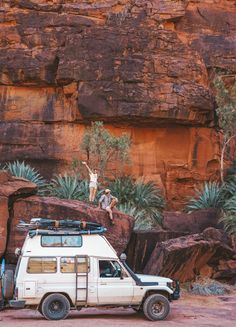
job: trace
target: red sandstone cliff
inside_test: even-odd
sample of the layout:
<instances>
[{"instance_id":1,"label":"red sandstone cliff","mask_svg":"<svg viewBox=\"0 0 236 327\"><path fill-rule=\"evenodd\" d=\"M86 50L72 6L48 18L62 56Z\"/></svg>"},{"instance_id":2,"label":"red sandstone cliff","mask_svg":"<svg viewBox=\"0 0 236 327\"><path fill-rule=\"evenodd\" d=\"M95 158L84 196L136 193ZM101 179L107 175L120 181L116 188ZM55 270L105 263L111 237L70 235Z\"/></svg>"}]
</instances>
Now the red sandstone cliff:
<instances>
[{"instance_id":1,"label":"red sandstone cliff","mask_svg":"<svg viewBox=\"0 0 236 327\"><path fill-rule=\"evenodd\" d=\"M104 120L114 133L124 131L130 132L133 140L132 151L133 166L127 170L138 177L142 176L157 181L164 189L172 208L178 208L182 206L187 195L191 193L195 184L216 176L218 167L219 153L219 137L214 128L214 98L209 87L214 69L229 74L236 74L236 12L235 1L225 0L177 0L104 0L90 1L56 0L52 1L40 0L1 0L0 13L0 160L27 159L47 175L64 170L73 157L79 157L79 143L84 130L84 124L95 119Z\"/></svg>"}]
</instances>

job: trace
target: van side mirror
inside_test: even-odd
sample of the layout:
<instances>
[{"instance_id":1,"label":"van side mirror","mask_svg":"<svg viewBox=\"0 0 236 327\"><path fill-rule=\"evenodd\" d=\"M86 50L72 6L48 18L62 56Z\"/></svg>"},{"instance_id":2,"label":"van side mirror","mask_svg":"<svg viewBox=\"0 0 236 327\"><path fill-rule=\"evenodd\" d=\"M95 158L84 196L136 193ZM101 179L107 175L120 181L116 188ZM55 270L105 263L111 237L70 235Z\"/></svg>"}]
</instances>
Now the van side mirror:
<instances>
[{"instance_id":1,"label":"van side mirror","mask_svg":"<svg viewBox=\"0 0 236 327\"><path fill-rule=\"evenodd\" d=\"M125 262L127 258L126 254L124 253L123 252L120 256L120 260L123 262Z\"/></svg>"},{"instance_id":2,"label":"van side mirror","mask_svg":"<svg viewBox=\"0 0 236 327\"><path fill-rule=\"evenodd\" d=\"M21 254L21 249L20 248L16 248L15 251L15 256L19 257Z\"/></svg>"}]
</instances>

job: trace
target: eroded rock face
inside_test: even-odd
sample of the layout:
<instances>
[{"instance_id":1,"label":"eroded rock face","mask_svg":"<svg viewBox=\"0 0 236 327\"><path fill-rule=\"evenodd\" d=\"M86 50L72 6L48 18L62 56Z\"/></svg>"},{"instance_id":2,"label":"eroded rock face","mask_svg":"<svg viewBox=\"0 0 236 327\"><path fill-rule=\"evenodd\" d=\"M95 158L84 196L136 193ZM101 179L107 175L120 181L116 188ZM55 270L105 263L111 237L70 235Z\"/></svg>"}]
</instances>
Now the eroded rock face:
<instances>
[{"instance_id":1,"label":"eroded rock face","mask_svg":"<svg viewBox=\"0 0 236 327\"><path fill-rule=\"evenodd\" d=\"M217 210L213 209L208 209L204 210L199 210L190 214L185 213L181 212L164 212L163 216L162 225L165 230L179 232L185 232L191 234L199 233L203 232L206 228L211 227L215 228L219 227Z\"/></svg>"},{"instance_id":2,"label":"eroded rock face","mask_svg":"<svg viewBox=\"0 0 236 327\"><path fill-rule=\"evenodd\" d=\"M147 180L153 180L160 186L167 199L170 209L177 210L185 206L187 199L195 194L194 186L201 185L207 179L213 179L217 178L219 145L217 133L212 129L205 128L172 127L149 128L124 126L116 127L108 125L108 127L112 133L118 135L122 132L127 132L132 138L131 154L132 164L125 167L127 173L137 177L143 177ZM81 154L79 148L79 143L84 132L84 126L79 124L44 124L35 122L31 124L24 122L14 122L8 123L0 122L0 128L2 132L1 140L3 143L1 147L2 158L6 160L13 160L18 157L25 160L38 169L47 178L51 178L54 173L62 173L70 169L72 158L79 158ZM14 152L10 150L14 147Z\"/></svg>"},{"instance_id":3,"label":"eroded rock face","mask_svg":"<svg viewBox=\"0 0 236 327\"><path fill-rule=\"evenodd\" d=\"M116 133L123 131L131 132L134 139L132 150L133 168L126 171L137 177L144 176L157 182L162 185L170 206L175 209L182 207L186 196L193 191L194 185L217 175L219 154L219 137L214 128L214 100L210 87L213 69L219 69L227 74L235 73L235 10L234 1L224 0L190 1L152 0L146 1L136 0L70 1L58 0L54 1L38 0L2 0L0 10L0 129L1 134L0 151L2 161L18 159L28 160L48 176L68 168L71 158L81 158L79 145L84 129L84 124L92 120L98 119L117 126L110 128Z\"/></svg>"},{"instance_id":4,"label":"eroded rock face","mask_svg":"<svg viewBox=\"0 0 236 327\"><path fill-rule=\"evenodd\" d=\"M132 218L118 211L114 211L114 215L115 225L112 227L106 214L103 210L80 201L70 200L64 200L56 198L52 198L34 196L24 199L20 199L15 202L13 207L14 215L12 219L11 229L9 235L9 239L7 251L7 258L8 262L15 263L16 259L14 253L16 247L22 247L27 232L21 232L17 230L16 226L19 222L19 220L29 221L33 217L37 217L57 219L73 219L97 222L101 224L108 229L106 236L118 253L123 252L126 247L130 237L134 222Z\"/></svg>"},{"instance_id":5,"label":"eroded rock face","mask_svg":"<svg viewBox=\"0 0 236 327\"><path fill-rule=\"evenodd\" d=\"M139 273L143 273L144 270L152 255L152 253L158 243L166 241L173 238L177 238L186 234L186 232L179 232L162 230L160 227L158 230L146 231L133 231L129 242L126 250L127 258L127 262L134 272Z\"/></svg>"},{"instance_id":6,"label":"eroded rock face","mask_svg":"<svg viewBox=\"0 0 236 327\"><path fill-rule=\"evenodd\" d=\"M168 276L172 278L178 279L183 282L194 280L195 276L200 275L201 270L203 267L210 266L215 267L220 260L225 259L232 259L235 253L228 242L228 244L222 231L212 228L208 228L203 233L190 235L168 240L157 244L144 270L145 273L164 276Z\"/></svg>"},{"instance_id":7,"label":"eroded rock face","mask_svg":"<svg viewBox=\"0 0 236 327\"><path fill-rule=\"evenodd\" d=\"M11 219L12 211L11 211L13 204L14 200L18 197L23 197L31 195L37 193L37 186L33 183L21 178L12 177L7 171L0 171L0 258L5 253L8 237L9 232L8 227L12 224Z\"/></svg>"},{"instance_id":8,"label":"eroded rock face","mask_svg":"<svg viewBox=\"0 0 236 327\"><path fill-rule=\"evenodd\" d=\"M189 2L184 15L175 25L178 35L195 50L202 55L202 56L207 68L211 70L215 68L225 73L225 75L229 74L236 73L235 63L236 59L236 34L235 32L236 20L235 1L227 0L210 0L202 1L194 0Z\"/></svg>"},{"instance_id":9,"label":"eroded rock face","mask_svg":"<svg viewBox=\"0 0 236 327\"><path fill-rule=\"evenodd\" d=\"M162 227L151 231L135 231L132 233L130 241L126 250L128 263L135 272L142 273L149 262L152 262L155 266L155 259L153 259L153 254L156 250L154 249L161 247L163 242L163 249L165 248L165 244L170 244L167 242L172 242L172 247L177 249L180 244L179 237L191 234L201 233L205 230L204 234L210 241L211 237L215 241L216 238L220 239L225 243L231 246L231 242L225 236L221 236L222 231L218 231L214 228L219 228L217 212L213 209L206 210L201 210L188 214L181 212L163 212ZM163 265L169 266L177 264L182 261L181 257L183 256L183 261L187 260L191 260L192 256L184 258L184 252L174 258L168 252L163 250L160 255L163 261ZM198 273L202 276L212 277L214 272L218 271L217 264L214 265L214 269L205 263L197 272L193 269L196 276ZM201 242L197 245L198 241L203 240L200 236L195 245L201 249ZM186 267L188 267L188 261L183 264ZM213 247L215 249L216 244L214 242ZM190 246L191 241L187 244Z\"/></svg>"},{"instance_id":10,"label":"eroded rock face","mask_svg":"<svg viewBox=\"0 0 236 327\"><path fill-rule=\"evenodd\" d=\"M37 4L31 0L27 6L26 1L13 1L11 6L2 10L2 48L0 54L1 98L4 119L9 120L16 119L15 114L22 120L51 121L81 121L98 118L111 121L133 122L159 125L163 122L175 122L191 124L203 124L212 120L213 103L207 80L207 74L204 63L198 53L181 42L174 31L162 29L158 23L158 19L176 19L184 14L184 1L174 5L169 1L150 1L149 6L139 1L128 1L114 11L114 7L119 5L119 1L101 3L98 10L96 2L87 1L87 13L83 12L85 7L73 2L56 6L45 6L47 1ZM97 11L98 18L94 19L93 11ZM32 101L27 105L26 100L29 96Z\"/></svg>"}]
</instances>

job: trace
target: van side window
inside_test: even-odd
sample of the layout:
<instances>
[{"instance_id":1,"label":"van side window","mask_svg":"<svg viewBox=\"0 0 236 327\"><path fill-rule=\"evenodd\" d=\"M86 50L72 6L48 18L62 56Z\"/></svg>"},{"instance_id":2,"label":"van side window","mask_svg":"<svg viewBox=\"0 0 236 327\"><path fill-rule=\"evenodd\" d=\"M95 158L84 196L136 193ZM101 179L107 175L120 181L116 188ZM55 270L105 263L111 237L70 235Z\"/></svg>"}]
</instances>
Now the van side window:
<instances>
[{"instance_id":1,"label":"van side window","mask_svg":"<svg viewBox=\"0 0 236 327\"><path fill-rule=\"evenodd\" d=\"M28 259L27 272L30 273L56 273L57 271L57 260L56 258L46 257L32 257Z\"/></svg>"},{"instance_id":2,"label":"van side window","mask_svg":"<svg viewBox=\"0 0 236 327\"><path fill-rule=\"evenodd\" d=\"M101 278L116 277L120 277L121 275L122 268L118 262L117 261L103 260L99 260L99 273Z\"/></svg>"},{"instance_id":3,"label":"van side window","mask_svg":"<svg viewBox=\"0 0 236 327\"><path fill-rule=\"evenodd\" d=\"M60 262L60 271L63 273L74 273L75 271L75 257L61 257ZM84 273L90 270L89 262L89 258L88 260L86 257L78 257L77 260L77 272L80 273Z\"/></svg>"},{"instance_id":4,"label":"van side window","mask_svg":"<svg viewBox=\"0 0 236 327\"><path fill-rule=\"evenodd\" d=\"M82 245L82 239L81 235L43 235L41 238L41 245L44 247L81 247Z\"/></svg>"}]
</instances>

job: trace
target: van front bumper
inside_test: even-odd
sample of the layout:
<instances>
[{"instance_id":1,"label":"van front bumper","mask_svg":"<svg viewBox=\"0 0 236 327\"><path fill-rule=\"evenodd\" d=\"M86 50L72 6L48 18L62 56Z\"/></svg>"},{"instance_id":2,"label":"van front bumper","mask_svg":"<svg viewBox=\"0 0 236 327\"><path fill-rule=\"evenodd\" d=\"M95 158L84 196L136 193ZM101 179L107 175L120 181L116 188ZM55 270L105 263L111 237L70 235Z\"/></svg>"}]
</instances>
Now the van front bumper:
<instances>
[{"instance_id":1,"label":"van front bumper","mask_svg":"<svg viewBox=\"0 0 236 327\"><path fill-rule=\"evenodd\" d=\"M175 285L175 288L173 294L171 294L171 299L174 300L178 300L180 297L180 283L177 279L175 282L176 287Z\"/></svg>"},{"instance_id":2,"label":"van front bumper","mask_svg":"<svg viewBox=\"0 0 236 327\"><path fill-rule=\"evenodd\" d=\"M11 308L18 309L23 309L25 306L25 302L27 301L19 300L9 300L8 303L9 301L9 305Z\"/></svg>"}]
</instances>

